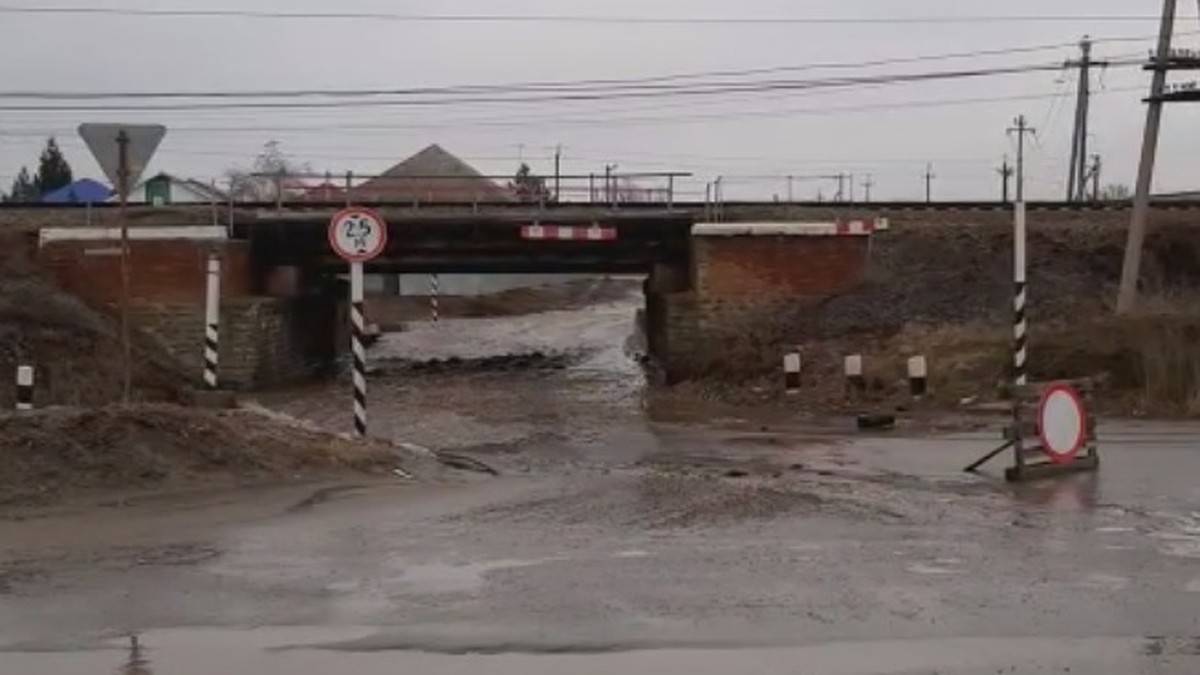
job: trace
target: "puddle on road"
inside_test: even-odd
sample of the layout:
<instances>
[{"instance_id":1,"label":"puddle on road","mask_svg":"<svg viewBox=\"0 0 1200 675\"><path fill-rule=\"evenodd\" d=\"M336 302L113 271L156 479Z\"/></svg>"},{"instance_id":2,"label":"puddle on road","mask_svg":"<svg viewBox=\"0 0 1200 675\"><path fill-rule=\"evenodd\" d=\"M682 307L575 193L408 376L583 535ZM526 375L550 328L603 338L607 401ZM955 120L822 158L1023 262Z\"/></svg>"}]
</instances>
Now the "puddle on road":
<instances>
[{"instance_id":1,"label":"puddle on road","mask_svg":"<svg viewBox=\"0 0 1200 675\"><path fill-rule=\"evenodd\" d=\"M471 592L482 588L488 574L501 571L533 567L561 560L562 559L537 559L535 560L499 560L457 565L438 563L406 566L401 578L402 583L410 584L425 592L439 593Z\"/></svg>"},{"instance_id":2,"label":"puddle on road","mask_svg":"<svg viewBox=\"0 0 1200 675\"><path fill-rule=\"evenodd\" d=\"M431 675L535 675L687 672L693 675L750 675L800 671L810 675L892 674L923 672L951 672L962 675L980 675L1001 672L1084 672L1096 675L1113 675L1152 671L1160 675L1194 675L1200 662L1200 639L1183 637L1053 639L1047 638L972 638L836 643L804 647L737 647L730 644L706 644L682 640L657 643L648 640L614 643L555 644L551 639L525 645L509 641L510 649L464 648L455 652L432 653L398 639L394 648L386 648L386 636L375 635L371 651L352 651L345 647L322 647L321 640L367 639L375 633L367 629L325 629L293 628L238 631L178 630L142 635L134 648L126 638L105 643L90 651L62 652L44 651L0 652L3 671L34 675L210 675L215 672L269 675L390 675L399 671Z\"/></svg>"}]
</instances>

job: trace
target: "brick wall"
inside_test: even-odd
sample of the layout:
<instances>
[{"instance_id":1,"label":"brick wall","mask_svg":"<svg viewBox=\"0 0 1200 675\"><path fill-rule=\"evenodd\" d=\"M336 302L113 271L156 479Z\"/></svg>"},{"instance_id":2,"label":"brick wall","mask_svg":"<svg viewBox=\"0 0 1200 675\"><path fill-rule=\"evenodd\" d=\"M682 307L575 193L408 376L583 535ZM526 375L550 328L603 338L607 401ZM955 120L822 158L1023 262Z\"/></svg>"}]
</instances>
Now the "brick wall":
<instances>
[{"instance_id":1,"label":"brick wall","mask_svg":"<svg viewBox=\"0 0 1200 675\"><path fill-rule=\"evenodd\" d=\"M862 281L867 272L870 252L870 238L859 236L736 236L732 237L698 237L694 239L694 288L702 298L746 298L750 299L812 297L822 297L843 291Z\"/></svg>"},{"instance_id":2,"label":"brick wall","mask_svg":"<svg viewBox=\"0 0 1200 675\"><path fill-rule=\"evenodd\" d=\"M736 236L732 237L697 237L694 241L693 287L689 291L659 294L648 299L646 315L653 353L670 384L699 377L714 376L727 380L755 373L774 363L788 339L787 320L804 307L853 288L865 280L870 265L870 237L859 236Z\"/></svg>"},{"instance_id":3,"label":"brick wall","mask_svg":"<svg viewBox=\"0 0 1200 675\"><path fill-rule=\"evenodd\" d=\"M221 340L219 376L223 387L238 389L255 389L297 381L329 369L343 348L338 338L341 332L336 327L345 321L344 304L328 296L315 294L294 298L236 298L223 300L221 315ZM138 328L161 343L195 382L200 383L203 370L203 339L204 315L202 307L185 303L140 304L133 312Z\"/></svg>"},{"instance_id":4,"label":"brick wall","mask_svg":"<svg viewBox=\"0 0 1200 675\"><path fill-rule=\"evenodd\" d=\"M135 241L130 243L130 294L135 303L190 303L202 308L204 304L208 255L215 250L222 256L222 293L224 297L246 296L253 290L249 244L245 242L202 242L179 240ZM114 305L121 299L121 256L112 254L120 248L118 242L73 242L50 242L38 252L39 263L51 273L59 286L96 306Z\"/></svg>"}]
</instances>

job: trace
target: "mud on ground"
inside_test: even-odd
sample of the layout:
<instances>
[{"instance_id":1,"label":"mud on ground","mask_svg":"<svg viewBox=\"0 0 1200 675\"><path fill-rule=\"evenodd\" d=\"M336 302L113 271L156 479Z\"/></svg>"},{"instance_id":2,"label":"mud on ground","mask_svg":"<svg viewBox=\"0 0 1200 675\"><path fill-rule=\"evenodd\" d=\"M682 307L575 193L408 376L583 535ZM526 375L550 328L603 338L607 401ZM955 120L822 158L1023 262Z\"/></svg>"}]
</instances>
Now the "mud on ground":
<instances>
[{"instance_id":1,"label":"mud on ground","mask_svg":"<svg viewBox=\"0 0 1200 675\"><path fill-rule=\"evenodd\" d=\"M92 409L54 408L0 417L0 507L49 505L89 492L172 489L201 483L239 483L279 480L336 472L383 475L402 469L406 474L419 464L419 458L385 443L352 441L279 416L251 410L215 412L164 405L147 405Z\"/></svg>"}]
</instances>

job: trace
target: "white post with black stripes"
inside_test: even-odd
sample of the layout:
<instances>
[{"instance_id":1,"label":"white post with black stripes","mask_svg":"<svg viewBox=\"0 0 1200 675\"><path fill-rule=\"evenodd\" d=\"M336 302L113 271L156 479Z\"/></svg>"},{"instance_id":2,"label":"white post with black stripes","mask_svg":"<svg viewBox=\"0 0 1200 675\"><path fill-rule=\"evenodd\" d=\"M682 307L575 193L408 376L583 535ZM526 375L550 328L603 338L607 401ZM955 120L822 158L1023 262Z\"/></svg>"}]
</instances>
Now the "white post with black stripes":
<instances>
[{"instance_id":1,"label":"white post with black stripes","mask_svg":"<svg viewBox=\"0 0 1200 675\"><path fill-rule=\"evenodd\" d=\"M1027 305L1027 240L1026 203L1022 200L1015 204L1014 241L1014 273L1013 358L1013 382L1018 388L1027 385L1028 328Z\"/></svg>"},{"instance_id":2,"label":"white post with black stripes","mask_svg":"<svg viewBox=\"0 0 1200 675\"><path fill-rule=\"evenodd\" d=\"M910 358L907 365L910 387L910 394L915 399L922 399L928 392L928 363L926 357L922 356L915 356Z\"/></svg>"},{"instance_id":3,"label":"white post with black stripes","mask_svg":"<svg viewBox=\"0 0 1200 675\"><path fill-rule=\"evenodd\" d=\"M437 274L430 274L430 301L431 319L434 324L440 322L440 302L439 298L440 292L440 281Z\"/></svg>"},{"instance_id":4,"label":"white post with black stripes","mask_svg":"<svg viewBox=\"0 0 1200 675\"><path fill-rule=\"evenodd\" d=\"M212 254L208 259L205 313L204 370L204 384L210 391L218 388L220 298L221 272L221 263L219 257Z\"/></svg>"},{"instance_id":5,"label":"white post with black stripes","mask_svg":"<svg viewBox=\"0 0 1200 675\"><path fill-rule=\"evenodd\" d=\"M33 410L34 379L35 375L33 366L22 365L17 367L16 376L16 397L15 410L24 412Z\"/></svg>"},{"instance_id":6,"label":"white post with black stripes","mask_svg":"<svg viewBox=\"0 0 1200 675\"><path fill-rule=\"evenodd\" d=\"M360 262L350 262L351 278L351 302L353 381L354 395L354 417L355 431L358 437L363 438L367 433L367 392L366 369L366 352L364 344L365 326L364 306L365 294L364 264Z\"/></svg>"},{"instance_id":7,"label":"white post with black stripes","mask_svg":"<svg viewBox=\"0 0 1200 675\"><path fill-rule=\"evenodd\" d=\"M785 389L786 395L795 395L800 393L802 382L801 376L802 366L802 356L800 352L792 352L784 356Z\"/></svg>"}]
</instances>

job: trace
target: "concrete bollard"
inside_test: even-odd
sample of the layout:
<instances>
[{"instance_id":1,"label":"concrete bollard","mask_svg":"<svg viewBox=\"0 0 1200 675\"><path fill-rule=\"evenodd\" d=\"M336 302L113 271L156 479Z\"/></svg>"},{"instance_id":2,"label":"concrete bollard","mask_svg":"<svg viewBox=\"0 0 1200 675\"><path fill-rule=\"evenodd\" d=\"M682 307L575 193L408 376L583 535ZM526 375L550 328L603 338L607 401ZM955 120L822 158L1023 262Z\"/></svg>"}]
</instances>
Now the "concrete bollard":
<instances>
[{"instance_id":1,"label":"concrete bollard","mask_svg":"<svg viewBox=\"0 0 1200 675\"><path fill-rule=\"evenodd\" d=\"M17 411L33 411L34 381L35 375L33 367L22 365L17 368L16 377L16 402L15 407Z\"/></svg>"},{"instance_id":2,"label":"concrete bollard","mask_svg":"<svg viewBox=\"0 0 1200 675\"><path fill-rule=\"evenodd\" d=\"M908 359L908 373L911 395L916 399L922 399L928 392L928 365L925 356L916 356Z\"/></svg>"},{"instance_id":3,"label":"concrete bollard","mask_svg":"<svg viewBox=\"0 0 1200 675\"><path fill-rule=\"evenodd\" d=\"M802 358L800 353L796 352L785 355L784 360L785 390L788 395L794 395L798 394L801 387L801 374Z\"/></svg>"},{"instance_id":4,"label":"concrete bollard","mask_svg":"<svg viewBox=\"0 0 1200 675\"><path fill-rule=\"evenodd\" d=\"M850 396L860 396L866 393L866 382L864 374L864 363L862 355L850 355L845 358L844 370L847 381L847 391Z\"/></svg>"}]
</instances>

